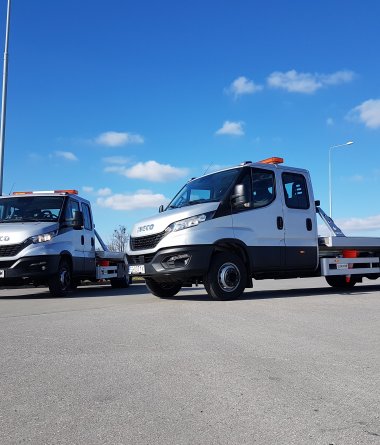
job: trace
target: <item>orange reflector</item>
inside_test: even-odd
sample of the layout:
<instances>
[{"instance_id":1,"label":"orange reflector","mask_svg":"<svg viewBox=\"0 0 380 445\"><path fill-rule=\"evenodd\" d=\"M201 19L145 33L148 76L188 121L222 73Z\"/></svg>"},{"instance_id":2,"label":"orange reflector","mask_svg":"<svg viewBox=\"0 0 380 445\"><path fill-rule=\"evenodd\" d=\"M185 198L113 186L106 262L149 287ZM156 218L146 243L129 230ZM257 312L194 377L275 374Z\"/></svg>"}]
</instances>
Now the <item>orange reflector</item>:
<instances>
[{"instance_id":1,"label":"orange reflector","mask_svg":"<svg viewBox=\"0 0 380 445\"><path fill-rule=\"evenodd\" d=\"M279 157L271 157L266 159L265 159L258 162L258 163L269 164L279 164L284 162L284 159Z\"/></svg>"}]
</instances>

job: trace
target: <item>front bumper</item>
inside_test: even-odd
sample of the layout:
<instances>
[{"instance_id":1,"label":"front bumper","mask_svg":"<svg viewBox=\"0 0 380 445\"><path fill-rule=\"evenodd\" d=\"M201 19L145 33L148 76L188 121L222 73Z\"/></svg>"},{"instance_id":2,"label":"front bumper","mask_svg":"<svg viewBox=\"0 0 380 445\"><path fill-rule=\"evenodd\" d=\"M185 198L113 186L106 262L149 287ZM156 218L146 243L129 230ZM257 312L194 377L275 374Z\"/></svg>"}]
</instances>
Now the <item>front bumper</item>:
<instances>
[{"instance_id":1,"label":"front bumper","mask_svg":"<svg viewBox=\"0 0 380 445\"><path fill-rule=\"evenodd\" d=\"M168 248L160 250L154 254L128 255L128 263L130 267L130 274L134 276L152 277L157 280L165 281L170 280L174 281L179 280L188 280L194 278L203 278L203 275L208 271L210 260L213 250L213 246L209 245L199 245L195 246L178 246L174 248ZM132 266L144 266L142 267L134 267Z\"/></svg>"},{"instance_id":2,"label":"front bumper","mask_svg":"<svg viewBox=\"0 0 380 445\"><path fill-rule=\"evenodd\" d=\"M42 255L38 256L23 257L17 260L0 260L0 286L10 284L14 284L37 281L38 282L44 282L52 275L57 272L60 259L60 255Z\"/></svg>"}]
</instances>

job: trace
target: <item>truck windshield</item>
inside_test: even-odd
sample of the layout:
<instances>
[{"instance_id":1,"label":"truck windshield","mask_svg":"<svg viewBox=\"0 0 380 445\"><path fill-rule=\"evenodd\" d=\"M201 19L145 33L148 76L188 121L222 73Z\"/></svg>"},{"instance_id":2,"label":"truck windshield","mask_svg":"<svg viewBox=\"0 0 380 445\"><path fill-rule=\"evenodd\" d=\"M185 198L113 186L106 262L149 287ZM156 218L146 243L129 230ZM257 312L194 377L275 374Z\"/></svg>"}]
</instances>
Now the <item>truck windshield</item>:
<instances>
[{"instance_id":1,"label":"truck windshield","mask_svg":"<svg viewBox=\"0 0 380 445\"><path fill-rule=\"evenodd\" d=\"M241 170L238 168L235 169L227 170L198 178L186 184L168 205L167 209L174 209L195 204L222 200Z\"/></svg>"},{"instance_id":2,"label":"truck windshield","mask_svg":"<svg viewBox=\"0 0 380 445\"><path fill-rule=\"evenodd\" d=\"M0 198L0 223L15 222L22 222L41 221L45 222L54 221L58 221L63 204L64 196L19 196L19 197Z\"/></svg>"}]
</instances>

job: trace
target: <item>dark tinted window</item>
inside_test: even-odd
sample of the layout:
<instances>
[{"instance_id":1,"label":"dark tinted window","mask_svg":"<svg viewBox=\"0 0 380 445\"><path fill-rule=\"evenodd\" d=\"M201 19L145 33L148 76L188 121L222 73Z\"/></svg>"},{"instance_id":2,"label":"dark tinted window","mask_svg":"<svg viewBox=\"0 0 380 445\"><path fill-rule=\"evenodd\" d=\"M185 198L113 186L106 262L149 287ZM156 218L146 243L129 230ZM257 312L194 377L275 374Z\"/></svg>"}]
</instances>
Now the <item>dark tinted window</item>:
<instances>
[{"instance_id":1,"label":"dark tinted window","mask_svg":"<svg viewBox=\"0 0 380 445\"><path fill-rule=\"evenodd\" d=\"M84 222L84 228L88 230L92 230L93 226L92 227L92 222L91 213L88 205L82 203L82 207Z\"/></svg>"},{"instance_id":2,"label":"dark tinted window","mask_svg":"<svg viewBox=\"0 0 380 445\"><path fill-rule=\"evenodd\" d=\"M252 200L254 208L258 208L263 207L269 204L274 200L275 196L275 183L274 174L272 171L255 169L252 172Z\"/></svg>"},{"instance_id":3,"label":"dark tinted window","mask_svg":"<svg viewBox=\"0 0 380 445\"><path fill-rule=\"evenodd\" d=\"M69 200L66 207L65 215L65 219L70 220L72 220L74 217L74 211L79 211L79 202L72 199L69 199Z\"/></svg>"},{"instance_id":4,"label":"dark tinted window","mask_svg":"<svg viewBox=\"0 0 380 445\"><path fill-rule=\"evenodd\" d=\"M282 176L286 206L290 208L299 209L308 209L310 206L307 188L306 178L303 175L294 173L283 173Z\"/></svg>"}]
</instances>

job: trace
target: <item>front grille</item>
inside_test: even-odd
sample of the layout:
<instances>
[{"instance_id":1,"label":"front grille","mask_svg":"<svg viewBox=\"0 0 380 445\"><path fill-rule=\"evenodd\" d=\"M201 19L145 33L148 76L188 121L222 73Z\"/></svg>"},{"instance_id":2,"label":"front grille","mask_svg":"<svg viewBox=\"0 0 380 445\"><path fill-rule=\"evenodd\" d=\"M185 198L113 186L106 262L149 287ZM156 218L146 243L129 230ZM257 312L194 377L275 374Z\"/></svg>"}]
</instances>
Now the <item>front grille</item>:
<instances>
[{"instance_id":1,"label":"front grille","mask_svg":"<svg viewBox=\"0 0 380 445\"><path fill-rule=\"evenodd\" d=\"M19 260L15 260L11 261L0 261L0 269L7 269L14 265L16 261L17 261Z\"/></svg>"},{"instance_id":2,"label":"front grille","mask_svg":"<svg viewBox=\"0 0 380 445\"><path fill-rule=\"evenodd\" d=\"M136 265L150 263L152 260L154 256L154 254L149 254L151 255L138 255L128 256L128 260L129 264L138 264Z\"/></svg>"},{"instance_id":3,"label":"front grille","mask_svg":"<svg viewBox=\"0 0 380 445\"><path fill-rule=\"evenodd\" d=\"M20 251L24 249L31 242L24 242L20 244L8 245L4 245L0 246L0 257L9 257L17 255Z\"/></svg>"},{"instance_id":4,"label":"front grille","mask_svg":"<svg viewBox=\"0 0 380 445\"><path fill-rule=\"evenodd\" d=\"M154 248L161 240L165 235L165 231L163 231L163 232L152 235L141 237L133 238L135 237L130 237L130 245L132 251L141 250Z\"/></svg>"}]
</instances>

